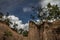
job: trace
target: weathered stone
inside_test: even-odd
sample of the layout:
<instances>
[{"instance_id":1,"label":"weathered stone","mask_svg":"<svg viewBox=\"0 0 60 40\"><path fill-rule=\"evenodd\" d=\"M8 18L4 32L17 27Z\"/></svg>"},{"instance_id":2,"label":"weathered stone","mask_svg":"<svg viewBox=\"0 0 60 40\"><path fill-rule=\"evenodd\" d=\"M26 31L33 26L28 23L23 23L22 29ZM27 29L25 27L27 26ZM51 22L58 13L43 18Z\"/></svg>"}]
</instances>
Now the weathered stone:
<instances>
[{"instance_id":1,"label":"weathered stone","mask_svg":"<svg viewBox=\"0 0 60 40\"><path fill-rule=\"evenodd\" d=\"M38 25L36 24L32 21L30 21L29 24L29 29L28 36L26 37L21 34L20 35L11 29L10 29L8 25L3 22L0 22L0 40L60 40L60 21L56 21L51 23L49 22L43 22L42 24ZM8 37L4 36L4 32L8 30L11 31L13 36L11 38L10 36Z\"/></svg>"}]
</instances>

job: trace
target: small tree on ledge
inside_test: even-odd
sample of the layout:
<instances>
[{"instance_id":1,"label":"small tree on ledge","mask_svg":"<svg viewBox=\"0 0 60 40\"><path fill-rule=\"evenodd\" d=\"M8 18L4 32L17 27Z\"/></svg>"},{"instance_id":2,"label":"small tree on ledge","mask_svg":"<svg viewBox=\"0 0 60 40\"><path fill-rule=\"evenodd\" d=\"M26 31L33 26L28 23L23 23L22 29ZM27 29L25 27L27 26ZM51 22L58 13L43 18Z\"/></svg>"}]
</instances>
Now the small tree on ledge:
<instances>
[{"instance_id":1,"label":"small tree on ledge","mask_svg":"<svg viewBox=\"0 0 60 40\"><path fill-rule=\"evenodd\" d=\"M51 5L49 2L46 7L42 8L38 7L37 10L38 14L38 18L42 21L43 20L47 20L56 19L60 19L60 10L58 6L59 5ZM35 7L34 9L36 9Z\"/></svg>"}]
</instances>

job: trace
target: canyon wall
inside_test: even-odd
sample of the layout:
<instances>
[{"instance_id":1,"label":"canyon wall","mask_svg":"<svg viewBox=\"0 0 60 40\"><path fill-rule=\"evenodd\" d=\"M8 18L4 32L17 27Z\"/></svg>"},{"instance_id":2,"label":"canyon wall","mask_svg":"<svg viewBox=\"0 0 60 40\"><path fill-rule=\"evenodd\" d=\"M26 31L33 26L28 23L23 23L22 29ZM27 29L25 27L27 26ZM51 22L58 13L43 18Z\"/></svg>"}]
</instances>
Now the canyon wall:
<instances>
[{"instance_id":1,"label":"canyon wall","mask_svg":"<svg viewBox=\"0 0 60 40\"><path fill-rule=\"evenodd\" d=\"M33 22L33 21L31 21L29 22L29 32L28 32L28 36L25 37L25 36L22 35L22 34L19 34L14 31L13 30L9 28L9 26L3 22L0 22L0 40L60 40L60 21L56 21L51 23L51 22L44 22L40 24L39 25ZM4 34L7 31L7 32L10 31L9 34L7 33L7 35L6 34L4 35ZM12 36L10 36L11 35L10 32L12 33ZM8 36L7 36L8 35Z\"/></svg>"},{"instance_id":2,"label":"canyon wall","mask_svg":"<svg viewBox=\"0 0 60 40\"><path fill-rule=\"evenodd\" d=\"M60 40L60 21L59 20L57 21L50 23L52 22L43 22L43 23L39 25L34 23L35 22L30 21L29 28L28 39L31 40Z\"/></svg>"}]
</instances>

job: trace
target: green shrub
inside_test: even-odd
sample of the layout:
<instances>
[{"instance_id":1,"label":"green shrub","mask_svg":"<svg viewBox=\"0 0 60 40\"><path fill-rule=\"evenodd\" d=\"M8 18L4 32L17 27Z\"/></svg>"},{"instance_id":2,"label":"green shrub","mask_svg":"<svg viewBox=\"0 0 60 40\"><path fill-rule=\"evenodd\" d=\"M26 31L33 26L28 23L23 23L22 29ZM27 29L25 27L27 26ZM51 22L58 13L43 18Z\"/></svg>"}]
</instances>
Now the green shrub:
<instances>
[{"instance_id":1,"label":"green shrub","mask_svg":"<svg viewBox=\"0 0 60 40\"><path fill-rule=\"evenodd\" d=\"M10 21L11 20L7 19L5 21L8 26L9 26Z\"/></svg>"},{"instance_id":2,"label":"green shrub","mask_svg":"<svg viewBox=\"0 0 60 40\"><path fill-rule=\"evenodd\" d=\"M19 29L20 34L22 34L24 30L23 29Z\"/></svg>"},{"instance_id":3,"label":"green shrub","mask_svg":"<svg viewBox=\"0 0 60 40\"><path fill-rule=\"evenodd\" d=\"M12 33L9 31L5 31L4 34L6 36L12 36Z\"/></svg>"},{"instance_id":4,"label":"green shrub","mask_svg":"<svg viewBox=\"0 0 60 40\"><path fill-rule=\"evenodd\" d=\"M23 36L28 36L28 31L24 31L23 34Z\"/></svg>"},{"instance_id":5,"label":"green shrub","mask_svg":"<svg viewBox=\"0 0 60 40\"><path fill-rule=\"evenodd\" d=\"M17 32L17 28L18 24L14 24L13 26L15 31Z\"/></svg>"},{"instance_id":6,"label":"green shrub","mask_svg":"<svg viewBox=\"0 0 60 40\"><path fill-rule=\"evenodd\" d=\"M1 12L0 13L0 18L2 18L4 14Z\"/></svg>"}]
</instances>

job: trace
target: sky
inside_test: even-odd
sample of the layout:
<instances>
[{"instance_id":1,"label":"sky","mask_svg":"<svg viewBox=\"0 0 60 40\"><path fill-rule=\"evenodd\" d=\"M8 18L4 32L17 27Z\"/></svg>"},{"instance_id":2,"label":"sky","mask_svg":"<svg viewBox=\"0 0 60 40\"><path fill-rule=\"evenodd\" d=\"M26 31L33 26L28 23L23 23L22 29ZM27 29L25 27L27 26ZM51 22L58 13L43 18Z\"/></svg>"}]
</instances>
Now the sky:
<instances>
[{"instance_id":1,"label":"sky","mask_svg":"<svg viewBox=\"0 0 60 40\"><path fill-rule=\"evenodd\" d=\"M36 7L41 6L39 7L44 7L49 3L53 4L52 5L54 4L55 6L57 4L60 8L60 0L0 0L0 12L4 13L5 14L8 12L10 15L8 17L11 21L13 24L9 26L13 27L14 23L18 24L17 29L20 29L21 28L25 30L28 30L29 26L28 28L29 24L28 22L31 18L30 14L31 16L31 14L35 16L36 17L35 21L36 19L39 23L39 19L38 21L37 19L36 15L37 17L37 12L32 11L32 7L31 9L32 6ZM2 17L5 19L5 16Z\"/></svg>"},{"instance_id":2,"label":"sky","mask_svg":"<svg viewBox=\"0 0 60 40\"><path fill-rule=\"evenodd\" d=\"M60 0L0 0L0 12L3 12L5 15L8 11L10 15L15 15L16 17L20 17L18 18L24 22L22 23L27 23L31 18L30 14L31 16L31 14L36 16L38 14L35 12L33 12L31 7L34 6L35 7L39 6L44 7L50 2L51 4L60 4ZM36 18L37 20L37 17ZM59 6L60 6L60 5L59 5Z\"/></svg>"},{"instance_id":3,"label":"sky","mask_svg":"<svg viewBox=\"0 0 60 40\"><path fill-rule=\"evenodd\" d=\"M39 0L0 0L0 12L3 12L5 15L8 11L10 15L14 15L18 17L20 17L18 18L24 22L22 23L26 23L31 19L30 15L33 14L31 15L36 15L36 12L33 12L31 7L33 6L37 7L35 6L39 6L38 5Z\"/></svg>"}]
</instances>

